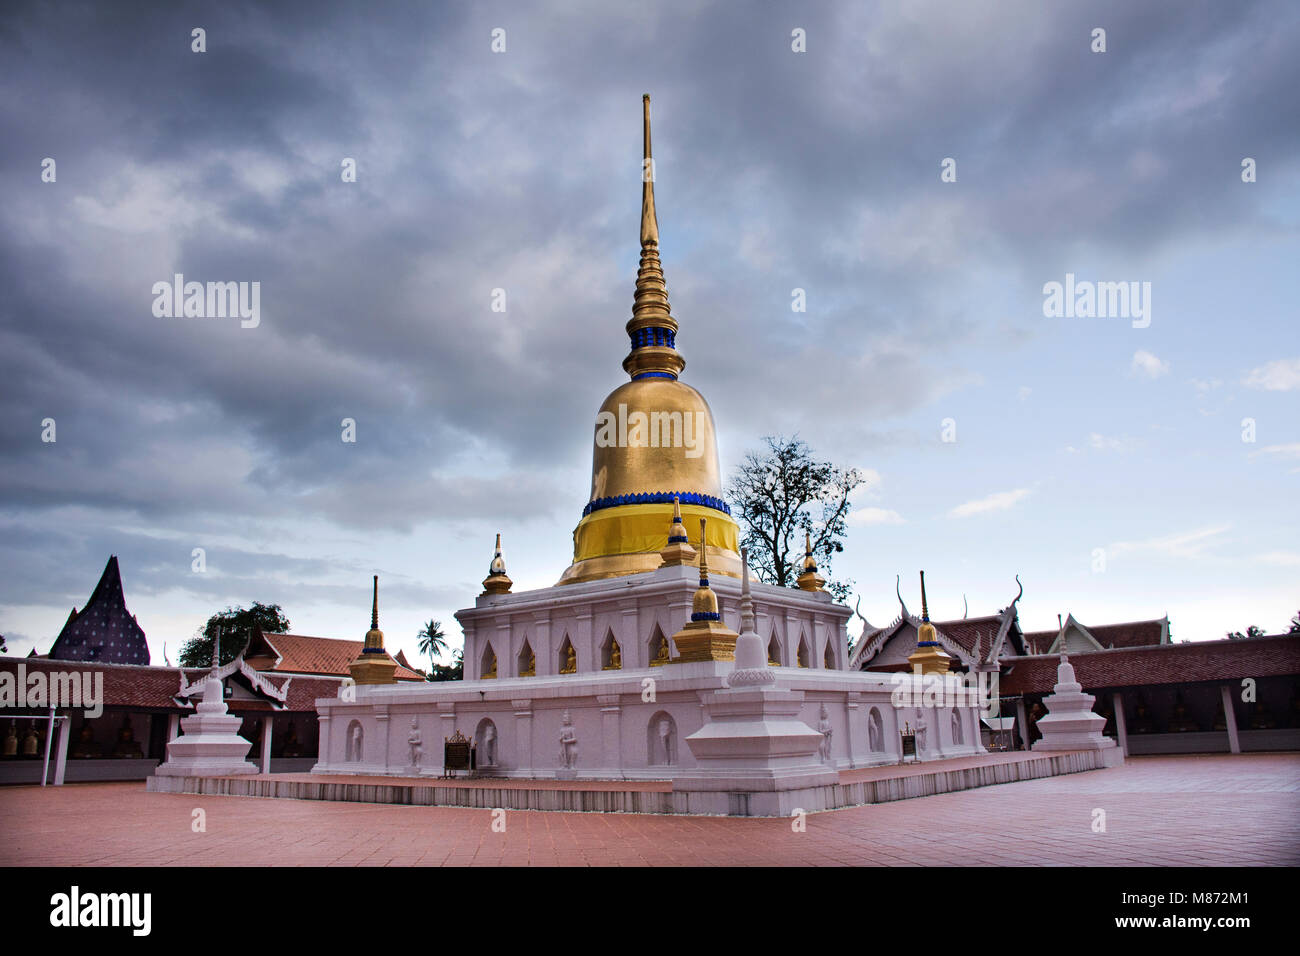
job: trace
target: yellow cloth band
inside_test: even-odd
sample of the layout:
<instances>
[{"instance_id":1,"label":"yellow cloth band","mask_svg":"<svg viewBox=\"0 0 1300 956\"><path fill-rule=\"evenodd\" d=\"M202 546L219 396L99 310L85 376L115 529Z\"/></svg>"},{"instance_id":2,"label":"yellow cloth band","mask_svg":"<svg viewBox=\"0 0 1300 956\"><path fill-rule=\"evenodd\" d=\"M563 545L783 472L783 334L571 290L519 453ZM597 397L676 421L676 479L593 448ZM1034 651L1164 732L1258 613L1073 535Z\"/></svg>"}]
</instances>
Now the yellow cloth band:
<instances>
[{"instance_id":1,"label":"yellow cloth band","mask_svg":"<svg viewBox=\"0 0 1300 956\"><path fill-rule=\"evenodd\" d=\"M574 563L596 557L632 553L648 553L660 551L667 545L674 507L668 503L627 505L604 509L584 517L574 531ZM707 543L712 547L739 553L739 530L737 524L727 515L706 507L682 504L680 508L687 536L694 547L699 547L699 518L707 518L706 533Z\"/></svg>"}]
</instances>

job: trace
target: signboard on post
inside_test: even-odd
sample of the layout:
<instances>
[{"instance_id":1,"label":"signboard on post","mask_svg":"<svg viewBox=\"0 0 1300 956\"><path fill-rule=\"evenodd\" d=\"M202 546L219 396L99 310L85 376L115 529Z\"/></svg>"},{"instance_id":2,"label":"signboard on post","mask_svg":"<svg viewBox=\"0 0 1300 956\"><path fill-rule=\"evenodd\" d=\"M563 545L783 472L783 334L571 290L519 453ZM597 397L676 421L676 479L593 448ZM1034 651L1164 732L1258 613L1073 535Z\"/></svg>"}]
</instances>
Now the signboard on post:
<instances>
[{"instance_id":1,"label":"signboard on post","mask_svg":"<svg viewBox=\"0 0 1300 956\"><path fill-rule=\"evenodd\" d=\"M448 778L453 776L456 771L461 770L468 772L474 770L474 757L473 748L467 738L457 730L452 736L444 738L443 778Z\"/></svg>"}]
</instances>

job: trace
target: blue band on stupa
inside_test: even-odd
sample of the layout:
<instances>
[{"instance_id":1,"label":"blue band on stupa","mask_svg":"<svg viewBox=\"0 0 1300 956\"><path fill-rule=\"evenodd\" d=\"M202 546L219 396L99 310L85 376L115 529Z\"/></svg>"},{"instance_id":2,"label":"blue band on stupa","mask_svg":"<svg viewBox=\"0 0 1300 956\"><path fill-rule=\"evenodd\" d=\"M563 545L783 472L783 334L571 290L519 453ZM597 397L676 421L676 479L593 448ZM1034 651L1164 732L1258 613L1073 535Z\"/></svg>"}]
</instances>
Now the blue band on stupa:
<instances>
[{"instance_id":1,"label":"blue band on stupa","mask_svg":"<svg viewBox=\"0 0 1300 956\"><path fill-rule=\"evenodd\" d=\"M665 372L644 372L634 376L632 380L638 380L651 377L667 378L675 381L678 377L674 374Z\"/></svg>"},{"instance_id":2,"label":"blue band on stupa","mask_svg":"<svg viewBox=\"0 0 1300 956\"><path fill-rule=\"evenodd\" d=\"M690 619L694 622L705 620L712 621L721 621L721 614L717 612L693 612Z\"/></svg>"},{"instance_id":3,"label":"blue band on stupa","mask_svg":"<svg viewBox=\"0 0 1300 956\"><path fill-rule=\"evenodd\" d=\"M707 495L695 493L671 492L652 492L616 496L592 500L585 506L582 513L584 517L594 512L613 507L641 504L672 504L674 497L680 498L680 504L701 506L719 511L730 516L730 508L724 500Z\"/></svg>"}]
</instances>

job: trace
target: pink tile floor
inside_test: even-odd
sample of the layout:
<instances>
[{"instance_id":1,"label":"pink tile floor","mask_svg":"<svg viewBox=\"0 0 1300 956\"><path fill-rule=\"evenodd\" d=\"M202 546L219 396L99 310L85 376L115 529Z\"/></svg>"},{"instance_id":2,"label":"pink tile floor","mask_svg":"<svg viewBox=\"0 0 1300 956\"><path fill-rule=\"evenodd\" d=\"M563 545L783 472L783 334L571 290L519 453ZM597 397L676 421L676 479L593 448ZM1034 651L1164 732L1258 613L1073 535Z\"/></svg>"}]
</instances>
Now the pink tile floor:
<instances>
[{"instance_id":1,"label":"pink tile floor","mask_svg":"<svg viewBox=\"0 0 1300 956\"><path fill-rule=\"evenodd\" d=\"M1134 757L1123 767L810 815L804 832L796 832L789 820L510 811L504 814L505 832L494 832L492 811L147 793L143 783L79 784L60 788L0 787L0 865L487 865L668 866L681 865L1300 865L1300 754ZM197 807L206 813L206 833L192 832L192 813ZM1105 811L1106 833L1093 832L1097 809Z\"/></svg>"}]
</instances>

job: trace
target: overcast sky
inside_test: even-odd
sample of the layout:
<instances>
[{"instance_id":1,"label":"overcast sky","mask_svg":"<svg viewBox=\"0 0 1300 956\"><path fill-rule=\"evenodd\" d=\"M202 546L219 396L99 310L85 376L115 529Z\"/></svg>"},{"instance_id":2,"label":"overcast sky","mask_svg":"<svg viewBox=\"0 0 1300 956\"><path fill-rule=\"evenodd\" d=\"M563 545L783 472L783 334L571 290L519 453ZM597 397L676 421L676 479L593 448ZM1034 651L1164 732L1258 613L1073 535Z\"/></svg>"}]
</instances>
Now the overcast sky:
<instances>
[{"instance_id":1,"label":"overcast sky","mask_svg":"<svg viewBox=\"0 0 1300 956\"><path fill-rule=\"evenodd\" d=\"M370 574L381 574L381 627L413 660L419 623L437 617L460 642L452 611L473 604L500 530L516 590L552 585L572 558L571 533L588 495L593 416L622 373L638 248L641 93L652 93L662 255L688 381L712 403L726 472L768 432L799 433L821 457L868 472L836 576L851 578L873 625L896 615L895 573L915 605L916 571L925 567L935 616L992 613L1024 586L1022 625L1045 629L1069 611L1086 624L1170 616L1174 638L1208 639L1253 623L1277 632L1300 607L1300 348L1295 287L1300 248L1300 8L1293 3L606 3L21 3L0 8L0 627L12 653L46 652L72 606L83 606L110 553L119 555L127 597L160 664L218 608L260 601L282 605L296 632L360 640L368 626ZM155 317L153 283L186 280L260 282L260 321ZM1044 317L1044 284L1080 280L1150 283L1150 320ZM341 441L342 419L356 420L356 443ZM192 51L194 27L206 30L206 53ZM793 289L805 289L807 312L792 311ZM496 288L506 290L507 312L490 309Z\"/></svg>"}]
</instances>

